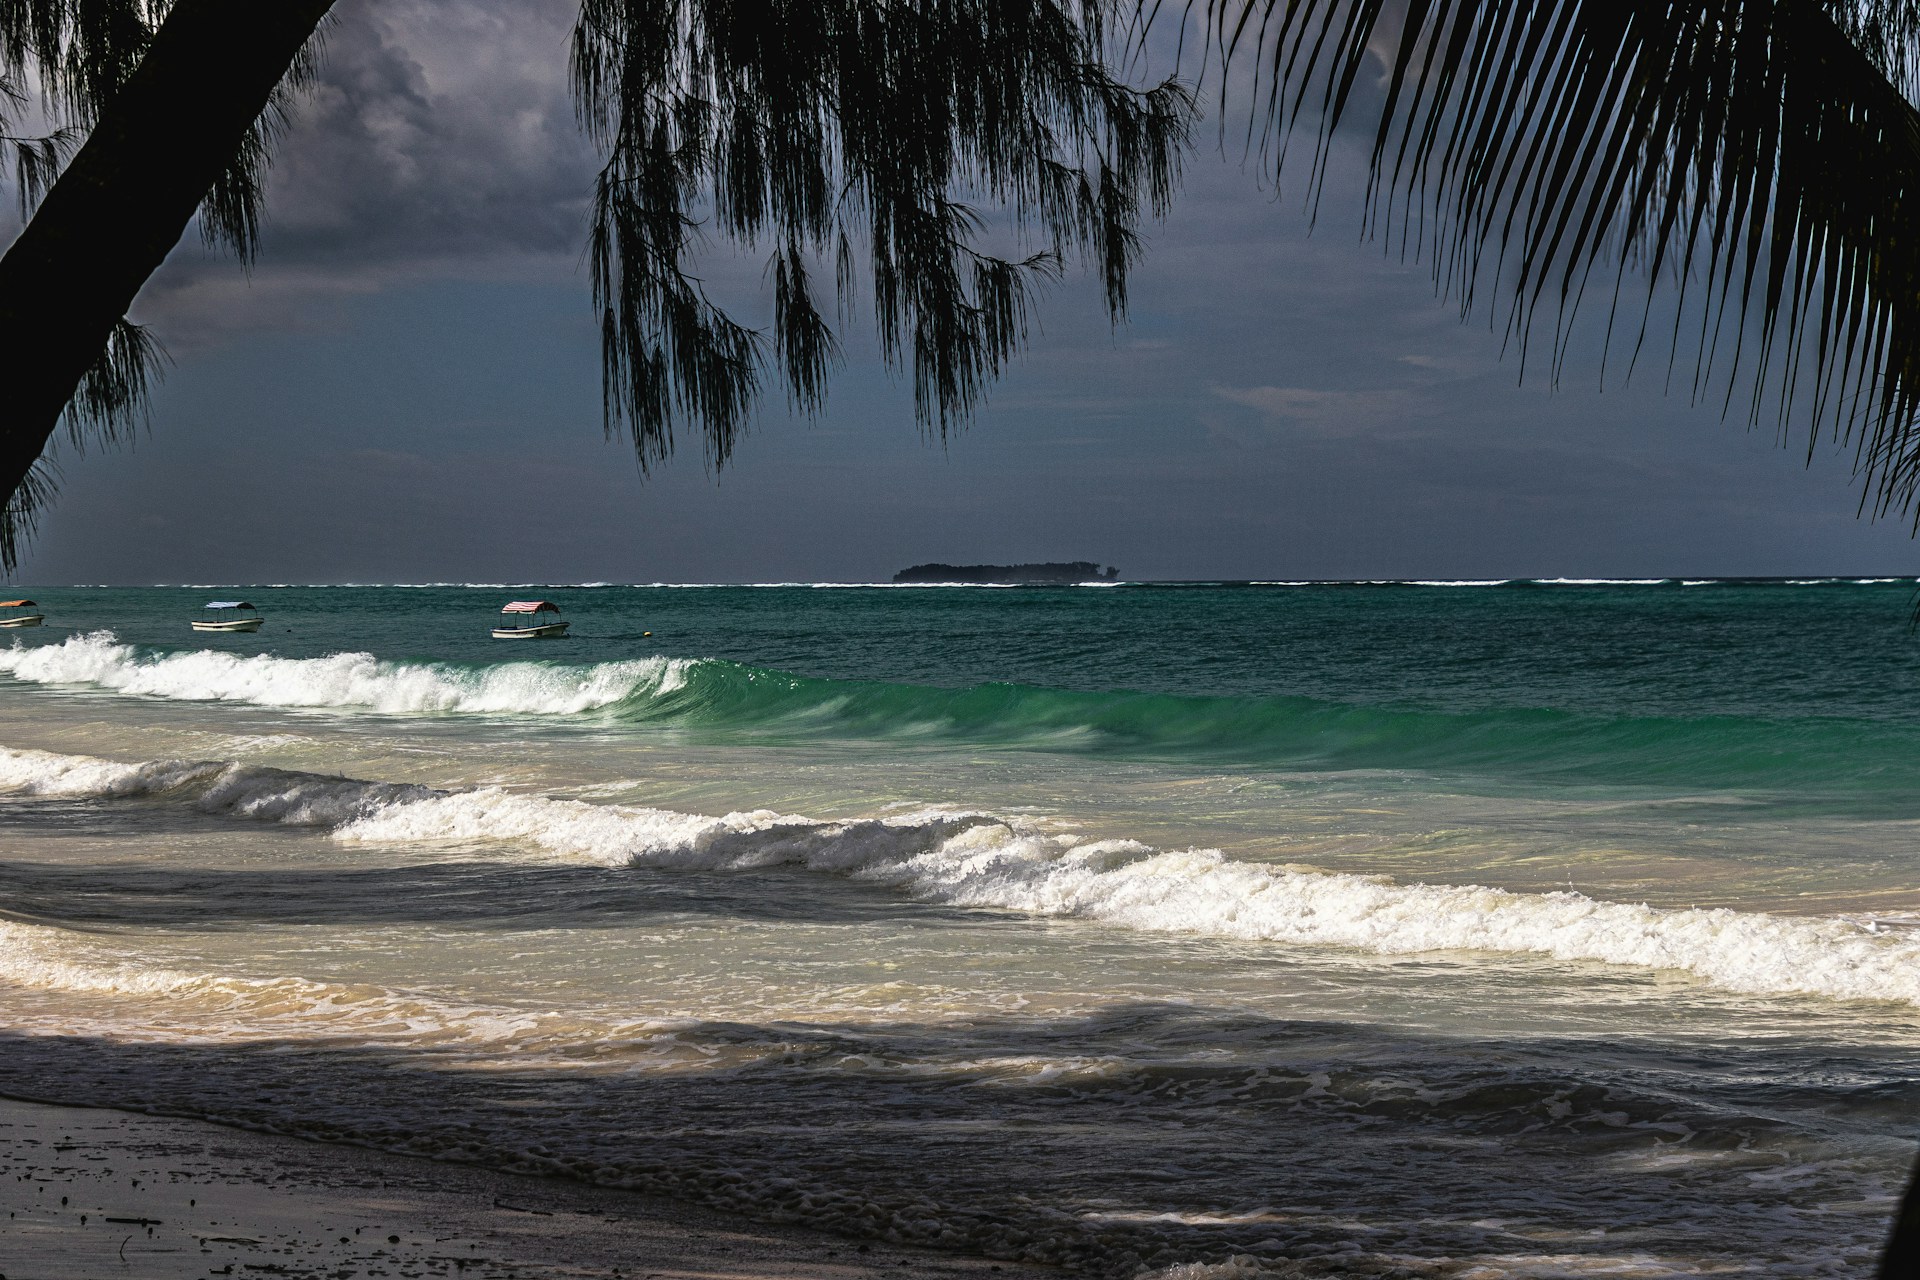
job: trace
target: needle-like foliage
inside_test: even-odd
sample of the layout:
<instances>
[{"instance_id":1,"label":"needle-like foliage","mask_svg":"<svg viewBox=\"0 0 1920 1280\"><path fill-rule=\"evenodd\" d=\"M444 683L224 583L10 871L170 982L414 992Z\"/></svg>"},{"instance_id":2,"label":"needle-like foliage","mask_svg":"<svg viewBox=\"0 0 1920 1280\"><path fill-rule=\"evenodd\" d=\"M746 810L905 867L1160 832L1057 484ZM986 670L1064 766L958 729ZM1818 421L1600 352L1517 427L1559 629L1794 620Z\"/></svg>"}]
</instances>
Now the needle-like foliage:
<instances>
[{"instance_id":1,"label":"needle-like foliage","mask_svg":"<svg viewBox=\"0 0 1920 1280\"><path fill-rule=\"evenodd\" d=\"M797 408L818 407L839 343L819 300L815 276L829 276L844 317L867 286L884 359L911 372L922 425L943 435L966 415L1027 334L1034 286L1079 256L1101 271L1111 312L1122 314L1143 218L1165 212L1191 125L1192 98L1177 82L1131 87L1110 70L1105 0L585 0L574 38L573 75L580 117L608 156L597 186L590 246L591 279L601 316L607 430L629 432L644 466L671 452L677 426L696 426L713 461L726 460L772 364ZM775 313L770 335L741 324L708 294L691 263L706 234L768 254ZM987 250L977 203L1005 213L1020 249L1010 256Z\"/></svg>"},{"instance_id":2,"label":"needle-like foliage","mask_svg":"<svg viewBox=\"0 0 1920 1280\"><path fill-rule=\"evenodd\" d=\"M43 134L25 135L15 132L14 117L27 105L28 97L10 78L0 74L0 156L11 156L18 209L22 220L28 217L77 145L80 132L71 128L57 128Z\"/></svg>"},{"instance_id":3,"label":"needle-like foliage","mask_svg":"<svg viewBox=\"0 0 1920 1280\"><path fill-rule=\"evenodd\" d=\"M773 365L795 407L817 410L840 347L817 281L831 280L843 319L867 281L883 355L911 371L923 424L943 434L972 409L1028 333L1034 288L1075 257L1097 266L1114 316L1122 312L1143 221L1166 210L1190 129L1193 100L1176 82L1134 87L1108 66L1126 45L1108 38L1109 0L584 0L572 52L582 122L606 150L588 251L602 324L607 425L627 428L644 467L671 452L676 425L695 427L713 460L724 463ZM31 211L79 137L95 126L175 24L196 0L0 0L0 78L34 86L54 132L16 147L23 209ZM250 259L257 245L260 180L287 96L310 72L302 55L199 203L201 235ZM156 349L123 324L67 403L69 435L121 436L140 413ZM773 323L755 329L721 309L693 268L708 236L767 254ZM9 566L34 505L51 491L48 471L15 488L0 522L0 566ZM12 459L9 475L23 476L30 453Z\"/></svg>"},{"instance_id":4,"label":"needle-like foliage","mask_svg":"<svg viewBox=\"0 0 1920 1280\"><path fill-rule=\"evenodd\" d=\"M116 326L101 357L87 370L63 418L69 443L77 453L84 453L90 443L116 444L126 440L145 419L149 393L167 356L146 328L123 318ZM12 567L58 488L58 464L50 451L32 466L22 484L0 511L0 564Z\"/></svg>"},{"instance_id":5,"label":"needle-like foliage","mask_svg":"<svg viewBox=\"0 0 1920 1280\"><path fill-rule=\"evenodd\" d=\"M1908 0L1192 0L1185 11L1205 23L1210 55L1254 73L1254 112L1277 159L1297 124L1314 129L1313 176L1318 181L1336 130L1358 101L1385 93L1371 148L1370 225L1431 254L1438 281L1471 308L1477 289L1496 282L1510 333L1525 347L1541 320L1551 321L1553 372L1559 371L1571 322L1591 281L1618 311L1630 268L1644 268L1649 294L1662 277L1678 280L1679 310L1667 357L1694 363L1697 393L1718 385L1757 419L1771 405L1782 421L1807 424L1809 448L1826 432L1855 444L1873 510L1913 509L1920 470L1920 119L1907 95L1920 77L1920 3ZM1648 310L1640 307L1633 350L1647 337Z\"/></svg>"}]
</instances>

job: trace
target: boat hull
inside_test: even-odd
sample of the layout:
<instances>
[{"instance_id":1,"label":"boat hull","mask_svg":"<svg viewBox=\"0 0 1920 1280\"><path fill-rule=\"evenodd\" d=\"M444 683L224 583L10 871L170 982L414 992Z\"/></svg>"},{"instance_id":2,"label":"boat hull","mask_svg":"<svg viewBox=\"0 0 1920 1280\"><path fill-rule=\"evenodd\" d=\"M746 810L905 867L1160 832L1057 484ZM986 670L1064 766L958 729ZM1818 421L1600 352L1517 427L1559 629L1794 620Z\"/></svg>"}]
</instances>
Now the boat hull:
<instances>
[{"instance_id":1,"label":"boat hull","mask_svg":"<svg viewBox=\"0 0 1920 1280\"><path fill-rule=\"evenodd\" d=\"M525 627L500 627L492 630L492 637L498 639L552 638L564 636L570 624L565 621L557 622Z\"/></svg>"},{"instance_id":2,"label":"boat hull","mask_svg":"<svg viewBox=\"0 0 1920 1280\"><path fill-rule=\"evenodd\" d=\"M44 616L36 614L0 619L0 628L13 628L36 627L42 625Z\"/></svg>"},{"instance_id":3,"label":"boat hull","mask_svg":"<svg viewBox=\"0 0 1920 1280\"><path fill-rule=\"evenodd\" d=\"M258 632L263 624L264 619L254 618L216 621L192 621L191 626L194 631L201 632L228 633Z\"/></svg>"}]
</instances>

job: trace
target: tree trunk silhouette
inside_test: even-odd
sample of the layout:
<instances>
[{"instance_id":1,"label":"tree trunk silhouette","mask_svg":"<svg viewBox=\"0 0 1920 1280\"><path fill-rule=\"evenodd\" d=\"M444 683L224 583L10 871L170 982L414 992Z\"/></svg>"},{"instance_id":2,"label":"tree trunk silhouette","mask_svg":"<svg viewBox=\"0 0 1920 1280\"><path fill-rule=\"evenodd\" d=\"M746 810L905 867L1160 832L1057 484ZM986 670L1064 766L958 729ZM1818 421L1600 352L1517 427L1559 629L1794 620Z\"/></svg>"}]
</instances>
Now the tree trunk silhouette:
<instances>
[{"instance_id":1,"label":"tree trunk silhouette","mask_svg":"<svg viewBox=\"0 0 1920 1280\"><path fill-rule=\"evenodd\" d=\"M1920 1164L1910 1177L1876 1273L1877 1280L1913 1280L1920 1275Z\"/></svg>"},{"instance_id":2,"label":"tree trunk silhouette","mask_svg":"<svg viewBox=\"0 0 1920 1280\"><path fill-rule=\"evenodd\" d=\"M10 500L43 450L86 371L99 359L116 323L175 244L334 0L178 0L157 32L149 49L118 94L104 106L92 132L0 263L0 503Z\"/></svg>"}]
</instances>

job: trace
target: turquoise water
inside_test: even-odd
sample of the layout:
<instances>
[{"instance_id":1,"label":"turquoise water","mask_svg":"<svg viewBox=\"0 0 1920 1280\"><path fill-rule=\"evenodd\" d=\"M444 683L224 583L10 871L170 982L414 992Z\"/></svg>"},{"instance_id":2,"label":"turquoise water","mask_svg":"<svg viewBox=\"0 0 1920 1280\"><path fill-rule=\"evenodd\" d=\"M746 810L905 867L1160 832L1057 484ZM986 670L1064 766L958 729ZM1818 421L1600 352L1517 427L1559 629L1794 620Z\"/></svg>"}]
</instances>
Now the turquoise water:
<instances>
[{"instance_id":1,"label":"turquoise water","mask_svg":"<svg viewBox=\"0 0 1920 1280\"><path fill-rule=\"evenodd\" d=\"M601 720L745 739L810 738L962 742L1280 767L1445 769L1492 783L1534 778L1877 792L1901 804L1920 775L1920 645L1911 629L1912 582L1746 583L1651 587L1165 586L1104 589L548 588L574 622L570 635L523 656L584 680L596 666L666 655L698 660L682 686L663 696L646 687L593 709ZM456 681L508 657L487 634L500 588L247 588L272 621L261 635L198 641L221 653L307 659L358 650L395 664L435 664ZM40 590L54 622L31 641L98 629L158 653L190 647L181 632L206 590Z\"/></svg>"},{"instance_id":2,"label":"turquoise water","mask_svg":"<svg viewBox=\"0 0 1920 1280\"><path fill-rule=\"evenodd\" d=\"M867 1233L1060 1262L1094 1275L1311 1257L1438 1274L1856 1274L1876 1244L1920 1125L1920 649L1913 580L1671 581L1634 584L1154 584L1075 588L633 587L31 588L49 622L0 648L0 979L11 993L0 1092L145 1107L662 1192ZM558 641L494 642L487 633L505 599L556 600L574 626ZM205 600L239 593L268 616L258 635L197 636L185 625Z\"/></svg>"}]
</instances>

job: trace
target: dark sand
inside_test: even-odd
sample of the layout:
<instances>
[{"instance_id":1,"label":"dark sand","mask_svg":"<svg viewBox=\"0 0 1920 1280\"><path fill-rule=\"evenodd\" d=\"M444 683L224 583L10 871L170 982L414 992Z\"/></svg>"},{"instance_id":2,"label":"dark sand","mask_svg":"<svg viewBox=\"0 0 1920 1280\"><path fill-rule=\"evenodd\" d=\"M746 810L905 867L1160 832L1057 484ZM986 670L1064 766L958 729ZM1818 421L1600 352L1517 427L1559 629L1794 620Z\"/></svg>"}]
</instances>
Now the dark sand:
<instances>
[{"instance_id":1,"label":"dark sand","mask_svg":"<svg viewBox=\"0 0 1920 1280\"><path fill-rule=\"evenodd\" d=\"M852 1240L791 1226L764 1226L679 1203L562 1181L494 1174L472 1168L230 1130L198 1121L0 1099L0 1280L96 1280L100 1277L237 1278L461 1277L465 1280L561 1277L681 1278L814 1277L843 1280L914 1276L938 1280L1058 1280L1050 1269Z\"/></svg>"}]
</instances>

